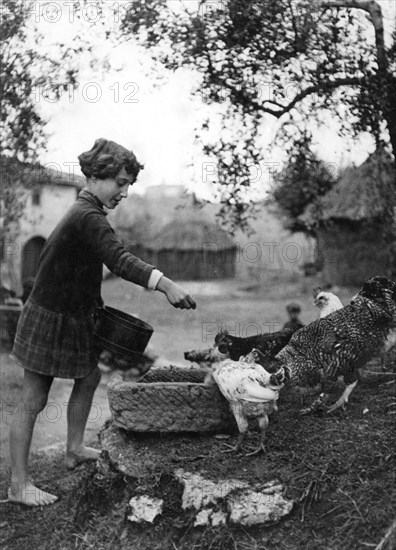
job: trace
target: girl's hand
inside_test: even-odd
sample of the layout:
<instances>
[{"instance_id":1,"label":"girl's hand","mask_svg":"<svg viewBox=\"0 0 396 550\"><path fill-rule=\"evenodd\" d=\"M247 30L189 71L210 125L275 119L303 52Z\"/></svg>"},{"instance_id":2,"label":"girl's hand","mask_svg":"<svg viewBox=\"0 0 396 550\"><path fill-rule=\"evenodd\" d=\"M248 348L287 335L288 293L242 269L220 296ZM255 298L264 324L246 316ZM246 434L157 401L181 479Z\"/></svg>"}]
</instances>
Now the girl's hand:
<instances>
[{"instance_id":1,"label":"girl's hand","mask_svg":"<svg viewBox=\"0 0 396 550\"><path fill-rule=\"evenodd\" d=\"M157 289L165 294L170 304L177 308L186 309L196 309L196 303L194 300L183 288L164 276L163 275L158 283Z\"/></svg>"}]
</instances>

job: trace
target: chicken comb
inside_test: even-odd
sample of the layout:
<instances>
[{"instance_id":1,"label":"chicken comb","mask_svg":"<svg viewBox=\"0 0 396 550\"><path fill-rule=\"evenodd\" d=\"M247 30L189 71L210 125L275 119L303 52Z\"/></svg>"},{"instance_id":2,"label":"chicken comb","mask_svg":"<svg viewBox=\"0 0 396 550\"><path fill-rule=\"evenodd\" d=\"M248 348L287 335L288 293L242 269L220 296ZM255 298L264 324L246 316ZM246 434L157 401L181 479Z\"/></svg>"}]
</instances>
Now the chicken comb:
<instances>
[{"instance_id":1,"label":"chicken comb","mask_svg":"<svg viewBox=\"0 0 396 550\"><path fill-rule=\"evenodd\" d=\"M322 290L322 288L320 287L314 287L312 291L314 299L315 299Z\"/></svg>"}]
</instances>

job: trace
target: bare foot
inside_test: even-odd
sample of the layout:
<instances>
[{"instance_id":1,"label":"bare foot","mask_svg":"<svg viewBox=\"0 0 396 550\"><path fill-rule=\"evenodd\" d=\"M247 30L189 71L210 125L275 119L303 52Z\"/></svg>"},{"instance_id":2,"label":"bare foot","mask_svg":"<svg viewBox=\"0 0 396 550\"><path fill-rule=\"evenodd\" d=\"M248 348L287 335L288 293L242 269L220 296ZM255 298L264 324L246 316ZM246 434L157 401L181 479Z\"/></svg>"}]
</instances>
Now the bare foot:
<instances>
[{"instance_id":1,"label":"bare foot","mask_svg":"<svg viewBox=\"0 0 396 550\"><path fill-rule=\"evenodd\" d=\"M55 503L59 498L38 488L29 480L22 482L11 482L10 488L8 490L8 500L9 502L22 504L33 507L44 506Z\"/></svg>"},{"instance_id":2,"label":"bare foot","mask_svg":"<svg viewBox=\"0 0 396 550\"><path fill-rule=\"evenodd\" d=\"M84 446L80 449L75 451L67 451L66 454L65 464L68 469L73 469L79 465L86 462L93 461L98 459L100 455L100 450L89 447Z\"/></svg>"}]
</instances>

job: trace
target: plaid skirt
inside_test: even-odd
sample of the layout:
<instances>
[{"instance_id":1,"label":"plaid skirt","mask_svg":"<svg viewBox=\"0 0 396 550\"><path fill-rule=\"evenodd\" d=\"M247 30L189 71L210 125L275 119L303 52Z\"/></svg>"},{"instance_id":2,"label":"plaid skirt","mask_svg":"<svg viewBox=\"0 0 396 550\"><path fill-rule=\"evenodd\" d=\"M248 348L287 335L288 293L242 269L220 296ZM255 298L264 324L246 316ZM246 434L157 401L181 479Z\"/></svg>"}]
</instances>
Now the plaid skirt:
<instances>
[{"instance_id":1,"label":"plaid skirt","mask_svg":"<svg viewBox=\"0 0 396 550\"><path fill-rule=\"evenodd\" d=\"M93 334L95 320L93 314L85 313L77 316L50 311L40 306L28 299L21 313L18 324L11 357L21 366L27 370L52 377L69 378L73 379L86 377L97 365L98 359L98 352L95 346Z\"/></svg>"}]
</instances>

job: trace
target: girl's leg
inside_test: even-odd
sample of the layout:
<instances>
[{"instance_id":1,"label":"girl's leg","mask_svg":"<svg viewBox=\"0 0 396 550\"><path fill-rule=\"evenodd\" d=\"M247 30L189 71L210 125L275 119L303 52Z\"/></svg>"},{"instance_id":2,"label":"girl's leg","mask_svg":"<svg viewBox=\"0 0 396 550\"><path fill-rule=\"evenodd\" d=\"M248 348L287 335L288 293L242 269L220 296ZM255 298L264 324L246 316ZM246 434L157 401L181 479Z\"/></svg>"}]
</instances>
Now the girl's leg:
<instances>
[{"instance_id":1,"label":"girl's leg","mask_svg":"<svg viewBox=\"0 0 396 550\"><path fill-rule=\"evenodd\" d=\"M30 506L39 506L54 503L59 498L35 487L29 479L28 474L28 459L34 426L37 416L44 408L47 402L48 395L53 379L53 377L43 375L25 370L21 401L18 408L13 417L10 429L10 449L12 473L11 474L11 485L8 492L8 496L10 501L23 503Z\"/></svg>"},{"instance_id":2,"label":"girl's leg","mask_svg":"<svg viewBox=\"0 0 396 550\"><path fill-rule=\"evenodd\" d=\"M66 459L66 467L73 468L82 462L97 459L100 453L97 449L84 446L83 441L85 429L92 403L94 393L100 381L101 373L97 366L87 377L80 379L75 379L73 390L69 402L67 412L68 429Z\"/></svg>"}]
</instances>

